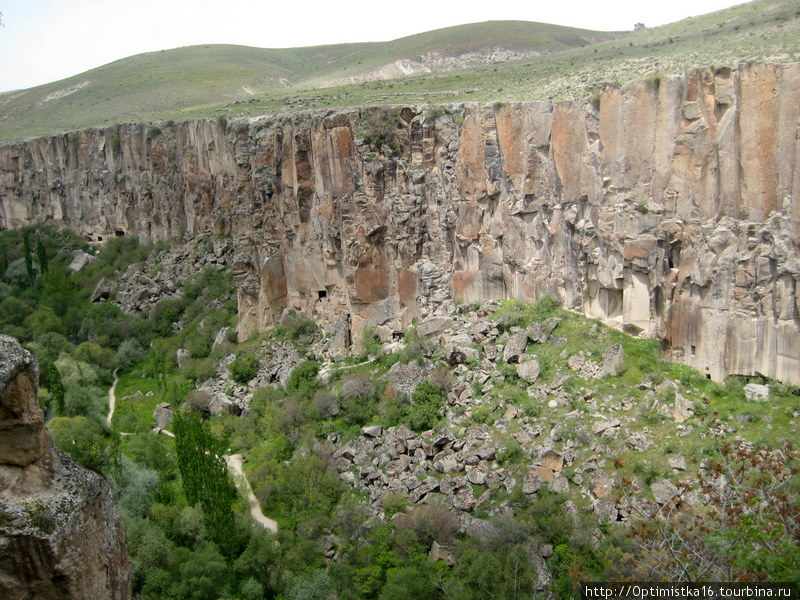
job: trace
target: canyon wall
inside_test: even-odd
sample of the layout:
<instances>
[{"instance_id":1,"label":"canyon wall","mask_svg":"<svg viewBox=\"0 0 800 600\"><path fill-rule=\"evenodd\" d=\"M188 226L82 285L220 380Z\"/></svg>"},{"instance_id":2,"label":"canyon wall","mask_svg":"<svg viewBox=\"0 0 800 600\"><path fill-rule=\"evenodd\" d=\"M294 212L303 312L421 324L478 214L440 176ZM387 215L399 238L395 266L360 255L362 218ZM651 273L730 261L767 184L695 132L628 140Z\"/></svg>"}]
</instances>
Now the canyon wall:
<instances>
[{"instance_id":1,"label":"canyon wall","mask_svg":"<svg viewBox=\"0 0 800 600\"><path fill-rule=\"evenodd\" d=\"M44 427L44 415L38 403L38 369L32 355L21 347L15 339L0 335L0 597L9 600L127 600L131 599L130 566L122 523L117 513L109 485L101 476L84 468L53 446Z\"/></svg>"},{"instance_id":2,"label":"canyon wall","mask_svg":"<svg viewBox=\"0 0 800 600\"><path fill-rule=\"evenodd\" d=\"M762 375L800 384L800 151L800 65L757 65L701 70L609 90L591 102L392 107L305 112L244 120L118 126L8 144L0 148L0 229L45 222L63 223L95 242L120 234L178 241L182 233L230 234L234 247L241 338L275 323L287 306L299 309L326 325L344 354L351 338L356 346L366 325L387 338L418 319L449 312L456 303L496 298L536 299L551 294L568 308L610 322L634 334L659 337L668 356L692 365L719 381L729 374Z\"/></svg>"}]
</instances>

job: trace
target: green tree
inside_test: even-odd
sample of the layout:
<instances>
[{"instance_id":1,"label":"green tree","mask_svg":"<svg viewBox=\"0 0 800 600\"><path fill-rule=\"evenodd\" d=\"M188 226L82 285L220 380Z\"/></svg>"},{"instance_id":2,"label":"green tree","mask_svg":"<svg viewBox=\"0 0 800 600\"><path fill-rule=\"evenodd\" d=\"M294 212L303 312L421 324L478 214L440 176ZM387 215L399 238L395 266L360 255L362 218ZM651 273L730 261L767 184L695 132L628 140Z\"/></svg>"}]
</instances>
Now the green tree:
<instances>
[{"instance_id":1,"label":"green tree","mask_svg":"<svg viewBox=\"0 0 800 600\"><path fill-rule=\"evenodd\" d=\"M424 381L420 383L412 396L412 406L408 416L409 427L415 431L422 431L434 427L438 421L440 408L444 401L442 394L434 385L427 381Z\"/></svg>"},{"instance_id":2,"label":"green tree","mask_svg":"<svg viewBox=\"0 0 800 600\"><path fill-rule=\"evenodd\" d=\"M291 373L287 381L286 388L287 393L291 395L296 395L308 400L313 396L316 391L322 387L321 382L316 378L320 368L319 362L307 360L297 366Z\"/></svg>"},{"instance_id":3,"label":"green tree","mask_svg":"<svg viewBox=\"0 0 800 600\"><path fill-rule=\"evenodd\" d=\"M34 276L33 261L31 253L30 236L30 232L26 230L23 233L23 249L26 271L28 276L29 284L32 285L34 280Z\"/></svg>"},{"instance_id":4,"label":"green tree","mask_svg":"<svg viewBox=\"0 0 800 600\"><path fill-rule=\"evenodd\" d=\"M65 268L61 265L57 265L52 269L42 270L42 302L54 310L61 317L65 316L69 308L76 303L77 297L77 290L73 280Z\"/></svg>"},{"instance_id":5,"label":"green tree","mask_svg":"<svg viewBox=\"0 0 800 600\"><path fill-rule=\"evenodd\" d=\"M25 319L24 325L30 333L31 337L36 338L49 332L54 332L62 335L66 333L66 329L63 321L52 309L46 306L40 305L36 310Z\"/></svg>"},{"instance_id":6,"label":"green tree","mask_svg":"<svg viewBox=\"0 0 800 600\"><path fill-rule=\"evenodd\" d=\"M37 235L37 248L36 253L39 266L40 273L43 275L48 272L49 264L46 247L41 237Z\"/></svg>"},{"instance_id":7,"label":"green tree","mask_svg":"<svg viewBox=\"0 0 800 600\"><path fill-rule=\"evenodd\" d=\"M258 531L251 536L245 549L234 563L234 569L241 574L250 576L257 580L265 589L276 595L282 585L283 569L275 567L279 564L281 553L280 548L275 535L262 529Z\"/></svg>"},{"instance_id":8,"label":"green tree","mask_svg":"<svg viewBox=\"0 0 800 600\"><path fill-rule=\"evenodd\" d=\"M234 360L229 366L230 373L233 380L241 384L246 384L255 377L258 372L259 364L255 356L250 353L245 353Z\"/></svg>"},{"instance_id":9,"label":"green tree","mask_svg":"<svg viewBox=\"0 0 800 600\"><path fill-rule=\"evenodd\" d=\"M174 431L178 466L182 477L184 492L189 503L193 505L199 503L204 513L206 525L211 538L230 556L234 547L234 517L231 505L236 496L236 491L229 477L224 459L220 455L222 450L219 443L212 436L207 425L195 411L177 411L174 417L172 426Z\"/></svg>"},{"instance_id":10,"label":"green tree","mask_svg":"<svg viewBox=\"0 0 800 600\"><path fill-rule=\"evenodd\" d=\"M0 248L0 280L5 279L5 274L7 270L9 265L8 252L4 243Z\"/></svg>"},{"instance_id":11,"label":"green tree","mask_svg":"<svg viewBox=\"0 0 800 600\"><path fill-rule=\"evenodd\" d=\"M65 398L65 388L58 370L54 364L51 361L47 366L47 375L50 387L49 389L54 409L56 415L63 416L65 412L65 406L64 402Z\"/></svg>"},{"instance_id":12,"label":"green tree","mask_svg":"<svg viewBox=\"0 0 800 600\"><path fill-rule=\"evenodd\" d=\"M116 461L118 453L118 435L106 430L98 422L83 416L74 417L56 417L47 424L52 435L55 445L85 467L100 473L107 473Z\"/></svg>"}]
</instances>

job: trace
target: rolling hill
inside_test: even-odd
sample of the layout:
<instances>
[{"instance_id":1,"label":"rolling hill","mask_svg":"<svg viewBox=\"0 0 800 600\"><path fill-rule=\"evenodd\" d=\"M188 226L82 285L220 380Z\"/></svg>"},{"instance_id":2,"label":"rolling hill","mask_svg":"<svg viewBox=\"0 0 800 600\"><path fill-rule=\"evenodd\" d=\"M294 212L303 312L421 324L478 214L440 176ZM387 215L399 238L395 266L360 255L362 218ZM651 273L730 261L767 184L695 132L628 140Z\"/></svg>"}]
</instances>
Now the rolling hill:
<instances>
[{"instance_id":1,"label":"rolling hill","mask_svg":"<svg viewBox=\"0 0 800 600\"><path fill-rule=\"evenodd\" d=\"M587 98L600 86L621 85L633 79L713 64L732 64L747 60L794 61L800 56L800 7L796 0L760 0L660 27L633 32L600 32L522 21L495 21L444 28L387 42L332 45L285 49L267 49L228 45L202 45L135 55L60 81L30 89L0 94L0 141L116 123L181 119L221 115L229 117L311 108L376 104L480 101L545 100Z\"/></svg>"}]
</instances>

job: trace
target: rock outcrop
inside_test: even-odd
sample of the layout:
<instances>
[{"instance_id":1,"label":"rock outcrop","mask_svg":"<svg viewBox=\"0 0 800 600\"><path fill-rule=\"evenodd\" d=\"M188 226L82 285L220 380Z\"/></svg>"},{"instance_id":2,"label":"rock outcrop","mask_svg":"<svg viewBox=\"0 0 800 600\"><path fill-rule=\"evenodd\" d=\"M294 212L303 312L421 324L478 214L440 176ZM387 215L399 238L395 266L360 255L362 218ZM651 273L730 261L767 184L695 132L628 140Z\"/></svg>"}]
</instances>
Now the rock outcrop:
<instances>
[{"instance_id":1,"label":"rock outcrop","mask_svg":"<svg viewBox=\"0 0 800 600\"><path fill-rule=\"evenodd\" d=\"M12 338L0 335L0 596L8 600L43 599L127 600L131 598L129 562L122 523L117 514L109 486L102 477L80 466L53 446L43 427L43 414L38 405L38 371L33 357Z\"/></svg>"},{"instance_id":2,"label":"rock outcrop","mask_svg":"<svg viewBox=\"0 0 800 600\"><path fill-rule=\"evenodd\" d=\"M242 337L276 323L287 306L309 314L357 345L367 325L387 339L417 318L447 314L456 303L498 298L537 299L551 294L568 307L638 334L661 338L666 353L720 380L729 374L762 375L800 384L800 260L800 159L798 129L800 114L800 65L750 65L696 71L605 91L596 105L577 102L330 110L218 123L197 120L166 127L153 138L147 125L117 126L5 145L0 150L0 229L44 221L63 223L96 242L125 233L152 240L173 238L184 232L231 234Z\"/></svg>"}]
</instances>

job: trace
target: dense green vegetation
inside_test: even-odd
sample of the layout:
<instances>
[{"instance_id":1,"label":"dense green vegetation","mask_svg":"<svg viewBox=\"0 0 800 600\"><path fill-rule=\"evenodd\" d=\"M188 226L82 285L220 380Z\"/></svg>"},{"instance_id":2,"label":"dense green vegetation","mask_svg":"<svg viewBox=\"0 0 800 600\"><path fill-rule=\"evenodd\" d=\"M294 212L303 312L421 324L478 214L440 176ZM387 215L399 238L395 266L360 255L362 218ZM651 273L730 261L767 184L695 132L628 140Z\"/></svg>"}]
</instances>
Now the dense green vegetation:
<instances>
[{"instance_id":1,"label":"dense green vegetation","mask_svg":"<svg viewBox=\"0 0 800 600\"><path fill-rule=\"evenodd\" d=\"M797 435L798 389L773 382L771 403L743 403L743 379L732 378L722 386L686 367L662 361L657 342L636 339L559 308L554 301L501 303L489 318L500 334L556 318L559 344L531 344L526 352L540 362L542 384L558 382L566 395L563 406L548 408L527 393L513 365L499 363L485 383L471 386L478 405L468 415L446 401L456 378L441 349L409 328L402 349L386 355L372 332L366 332L364 355L332 364L317 349L324 335L311 321L299 315L283 326L240 343L218 331L234 323L234 291L230 273L209 268L179 283L182 295L158 302L149 315L127 315L111 302L91 303L91 293L102 276L118 280L130 263L146 261L164 248L143 246L126 237L111 240L97 252L96 261L73 276L65 271L74 249L93 250L67 232L42 227L0 232L0 332L19 337L41 362L41 400L55 444L111 481L125 522L135 591L143 599L399 599L415 597L438 599L531 598L545 563L553 577L547 589L557 598L576 598L580 580L680 578L680 572L703 578L690 561L676 562L673 571L658 570L667 539L676 555L702 556L735 578L797 578L800 553L796 544L798 493L796 450L778 444ZM554 441L574 437L573 453L591 456L592 397L625 404L633 418L628 429L648 436L655 445L638 451L622 438L608 440L603 447L623 492L670 475L666 455L678 451L692 458L685 474L710 487L722 473L732 482L727 495L712 496L707 510L683 513L666 528L658 518L630 528L598 520L585 498L540 489L533 498L520 490L532 457L513 437L516 420L503 436L493 429L498 463L519 482L513 489L495 488L490 501L472 514L486 525L483 534L465 535L454 510L436 502L412 505L406 493L387 493L381 507L386 519L374 518L367 496L340 477L329 439L354 440L366 425L403 426L417 432L442 429L450 409L463 427L494 424L512 404L530 419L543 419ZM264 357L290 341L303 358L290 373L284 385L255 389L247 418L226 414L207 416L210 393L196 389L224 362L229 368L228 391L257 377ZM279 521L278 534L265 531L250 518L246 502L236 495L222 457L231 451L244 453L248 478L266 514ZM613 343L622 346L626 360L617 376L590 380L565 368L565 357L579 351L596 358ZM653 408L653 389L657 403L671 406L679 392L692 401L696 415L690 432L676 439L674 424ZM425 380L404 395L385 378L393 365L425 364ZM713 432L733 423L742 439L771 446L743 453L729 449ZM152 434L154 407L168 401L175 410L171 437ZM117 408L110 428L106 423L106 392L117 372ZM713 512L751 502L761 497L758 513L736 512L721 522ZM645 497L637 511L666 511ZM545 547L552 550L537 564L531 553ZM179 367L177 349L188 352ZM475 484L476 497L487 488Z\"/></svg>"}]
</instances>

